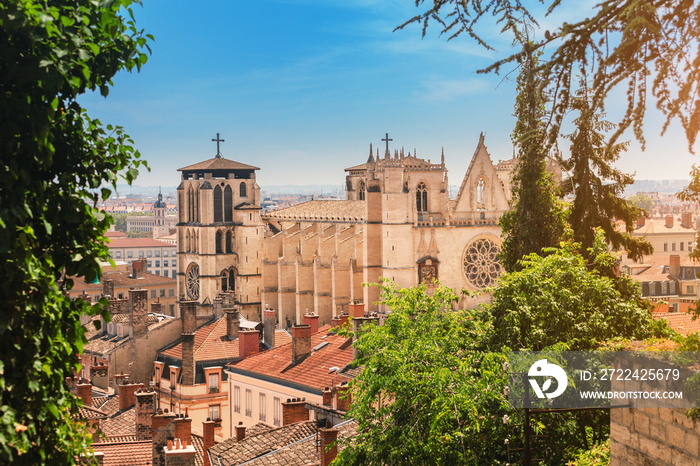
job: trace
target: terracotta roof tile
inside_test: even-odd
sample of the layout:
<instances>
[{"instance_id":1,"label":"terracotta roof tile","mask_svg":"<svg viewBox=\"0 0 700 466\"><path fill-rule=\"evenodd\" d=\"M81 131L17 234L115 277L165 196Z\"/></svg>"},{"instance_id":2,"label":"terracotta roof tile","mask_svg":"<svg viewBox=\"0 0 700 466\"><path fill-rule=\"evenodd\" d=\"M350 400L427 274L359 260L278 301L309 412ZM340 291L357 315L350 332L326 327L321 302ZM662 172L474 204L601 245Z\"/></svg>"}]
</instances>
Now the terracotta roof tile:
<instances>
[{"instance_id":1,"label":"terracotta roof tile","mask_svg":"<svg viewBox=\"0 0 700 466\"><path fill-rule=\"evenodd\" d=\"M257 374L289 381L320 390L335 383L335 374L329 373L329 369L333 367L343 368L352 362L353 352L350 340L329 332L331 326L325 326L318 333L311 335L311 347L313 348L322 343L329 343L296 364L292 364L292 344L277 346L270 350L253 355L241 361L229 364L227 370L234 372L242 370L244 374Z\"/></svg>"},{"instance_id":2,"label":"terracotta roof tile","mask_svg":"<svg viewBox=\"0 0 700 466\"><path fill-rule=\"evenodd\" d=\"M118 272L108 272L103 274L103 278L113 279L115 288L134 287L155 285L170 286L176 286L177 281L176 279L149 273L145 273L139 278L131 278L131 272L123 271ZM104 286L100 283L87 283L83 277L69 277L74 282L71 292L91 291L102 292Z\"/></svg>"},{"instance_id":3,"label":"terracotta roof tile","mask_svg":"<svg viewBox=\"0 0 700 466\"><path fill-rule=\"evenodd\" d=\"M670 327L674 330L684 335L700 331L700 319L693 320L693 315L686 313L671 313L666 312L662 313L653 313L653 319L665 319Z\"/></svg>"},{"instance_id":4,"label":"terracotta roof tile","mask_svg":"<svg viewBox=\"0 0 700 466\"><path fill-rule=\"evenodd\" d=\"M227 333L227 327L226 318L222 317L203 326L197 329L195 333L195 361L232 360L237 359L239 355L238 351L239 339L229 340ZM169 356L176 359L182 359L182 343L180 340L178 343L160 352L162 355Z\"/></svg>"},{"instance_id":5,"label":"terracotta roof tile","mask_svg":"<svg viewBox=\"0 0 700 466\"><path fill-rule=\"evenodd\" d=\"M260 168L224 158L216 158L216 157L201 162L178 169L178 171L188 171L211 170L260 170Z\"/></svg>"},{"instance_id":6,"label":"terracotta roof tile","mask_svg":"<svg viewBox=\"0 0 700 466\"><path fill-rule=\"evenodd\" d=\"M234 439L228 439L209 449L210 454L216 465L217 459L223 466L240 464L285 446L313 435L317 432L316 421L302 421L255 435L247 435L242 442L238 442Z\"/></svg>"},{"instance_id":7,"label":"terracotta roof tile","mask_svg":"<svg viewBox=\"0 0 700 466\"><path fill-rule=\"evenodd\" d=\"M176 246L172 244L150 238L122 238L116 237L114 238L110 238L110 242L107 244L108 248L151 248L155 247L170 248L176 248Z\"/></svg>"},{"instance_id":8,"label":"terracotta roof tile","mask_svg":"<svg viewBox=\"0 0 700 466\"><path fill-rule=\"evenodd\" d=\"M261 456L243 464L250 465L289 465L287 466L317 464L320 460L320 452L316 445L317 440L315 434L293 443L290 443L265 455ZM349 439L357 436L358 423L354 420L350 420L336 426L338 430L338 439ZM338 451L342 451L346 445L344 442L338 442Z\"/></svg>"},{"instance_id":9,"label":"terracotta roof tile","mask_svg":"<svg viewBox=\"0 0 700 466\"><path fill-rule=\"evenodd\" d=\"M299 220L313 221L314 220L321 220L342 221L355 223L364 221L365 209L365 201L341 200L313 200L286 208L264 214L266 218L284 221Z\"/></svg>"},{"instance_id":10,"label":"terracotta roof tile","mask_svg":"<svg viewBox=\"0 0 700 466\"><path fill-rule=\"evenodd\" d=\"M132 407L121 412L118 412L106 419L100 421L100 427L101 429L107 437L135 435L136 433L136 427L135 408Z\"/></svg>"},{"instance_id":11,"label":"terracotta roof tile","mask_svg":"<svg viewBox=\"0 0 700 466\"><path fill-rule=\"evenodd\" d=\"M103 443L93 443L92 447L94 451L103 453L103 466L148 466L152 465L152 441L139 441L137 442Z\"/></svg>"}]
</instances>

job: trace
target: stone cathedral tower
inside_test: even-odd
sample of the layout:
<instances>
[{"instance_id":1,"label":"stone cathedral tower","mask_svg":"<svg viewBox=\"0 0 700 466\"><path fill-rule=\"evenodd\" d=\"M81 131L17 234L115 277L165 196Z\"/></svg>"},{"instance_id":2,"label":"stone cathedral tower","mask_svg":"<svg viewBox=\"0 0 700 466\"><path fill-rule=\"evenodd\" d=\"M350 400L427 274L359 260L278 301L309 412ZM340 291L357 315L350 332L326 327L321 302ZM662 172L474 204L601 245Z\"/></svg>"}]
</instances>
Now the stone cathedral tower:
<instances>
[{"instance_id":1,"label":"stone cathedral tower","mask_svg":"<svg viewBox=\"0 0 700 466\"><path fill-rule=\"evenodd\" d=\"M178 225L178 286L181 300L192 300L198 303L197 315L213 315L213 302L219 293L226 292L233 294L235 303L244 317L259 321L261 310L261 256L264 228L260 216L260 189L256 182L256 172L259 168L223 158L218 149L219 138L217 133L217 155L213 158L180 169L182 182L177 189L179 220Z\"/></svg>"}]
</instances>

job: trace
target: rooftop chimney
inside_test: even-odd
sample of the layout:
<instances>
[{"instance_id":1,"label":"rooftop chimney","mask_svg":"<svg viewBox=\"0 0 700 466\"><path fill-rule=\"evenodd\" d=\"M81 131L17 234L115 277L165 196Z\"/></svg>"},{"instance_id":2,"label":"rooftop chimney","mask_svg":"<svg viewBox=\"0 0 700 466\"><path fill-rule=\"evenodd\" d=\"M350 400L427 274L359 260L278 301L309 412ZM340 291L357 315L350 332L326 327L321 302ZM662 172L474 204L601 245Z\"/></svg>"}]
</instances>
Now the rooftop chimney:
<instances>
[{"instance_id":1,"label":"rooftop chimney","mask_svg":"<svg viewBox=\"0 0 700 466\"><path fill-rule=\"evenodd\" d=\"M673 276L677 278L680 278L681 267L680 266L680 255L670 255L669 262L670 267L669 268L669 273Z\"/></svg>"},{"instance_id":2,"label":"rooftop chimney","mask_svg":"<svg viewBox=\"0 0 700 466\"><path fill-rule=\"evenodd\" d=\"M244 426L242 421L239 421L239 423L235 428L235 437L237 442L241 442L245 437L246 427Z\"/></svg>"},{"instance_id":3,"label":"rooftop chimney","mask_svg":"<svg viewBox=\"0 0 700 466\"><path fill-rule=\"evenodd\" d=\"M335 458L338 452L337 444L338 430L337 428L323 428L319 429L320 443L321 466L328 466Z\"/></svg>"},{"instance_id":4,"label":"rooftop chimney","mask_svg":"<svg viewBox=\"0 0 700 466\"><path fill-rule=\"evenodd\" d=\"M148 318L147 295L148 291L144 289L129 289L129 296L130 303L129 310L129 316L131 328L131 337L137 338L146 335L148 331Z\"/></svg>"},{"instance_id":5,"label":"rooftop chimney","mask_svg":"<svg viewBox=\"0 0 700 466\"><path fill-rule=\"evenodd\" d=\"M157 394L155 390L149 389L148 391L138 390L135 395L136 403L136 440L139 441L152 439L152 418L156 411L156 406Z\"/></svg>"},{"instance_id":6,"label":"rooftop chimney","mask_svg":"<svg viewBox=\"0 0 700 466\"><path fill-rule=\"evenodd\" d=\"M308 313L304 315L304 323L305 325L309 325L311 329L311 334L313 334L318 333L319 325L319 316L315 314L308 314Z\"/></svg>"},{"instance_id":7,"label":"rooftop chimney","mask_svg":"<svg viewBox=\"0 0 700 466\"><path fill-rule=\"evenodd\" d=\"M132 262L132 278L136 279L143 278L144 274L147 273L147 260L144 258L140 259L137 259Z\"/></svg>"},{"instance_id":8,"label":"rooftop chimney","mask_svg":"<svg viewBox=\"0 0 700 466\"><path fill-rule=\"evenodd\" d=\"M271 348L275 347L276 318L276 311L266 308L263 312L263 327L264 325L263 333L264 341L267 346Z\"/></svg>"},{"instance_id":9,"label":"rooftop chimney","mask_svg":"<svg viewBox=\"0 0 700 466\"><path fill-rule=\"evenodd\" d=\"M259 331L255 330L240 330L238 334L239 336L239 358L244 359L250 356L259 352Z\"/></svg>"},{"instance_id":10,"label":"rooftop chimney","mask_svg":"<svg viewBox=\"0 0 700 466\"><path fill-rule=\"evenodd\" d=\"M362 303L350 303L349 306L349 312L350 316L355 317L364 317L365 311L365 305Z\"/></svg>"},{"instance_id":11,"label":"rooftop chimney","mask_svg":"<svg viewBox=\"0 0 700 466\"><path fill-rule=\"evenodd\" d=\"M325 388L322 392L322 399L323 405L330 406L332 406L332 401L333 397L332 395L332 391L329 387L325 387Z\"/></svg>"},{"instance_id":12,"label":"rooftop chimney","mask_svg":"<svg viewBox=\"0 0 700 466\"><path fill-rule=\"evenodd\" d=\"M182 385L187 386L194 386L195 377L194 341L195 335L194 333L182 333Z\"/></svg>"},{"instance_id":13,"label":"rooftop chimney","mask_svg":"<svg viewBox=\"0 0 700 466\"><path fill-rule=\"evenodd\" d=\"M106 296L110 297L114 297L114 283L113 279L105 278L103 276L103 295Z\"/></svg>"},{"instance_id":14,"label":"rooftop chimney","mask_svg":"<svg viewBox=\"0 0 700 466\"><path fill-rule=\"evenodd\" d=\"M348 411L350 404L350 395L351 394L347 393L349 388L346 381L336 386L336 409L339 411Z\"/></svg>"},{"instance_id":15,"label":"rooftop chimney","mask_svg":"<svg viewBox=\"0 0 700 466\"><path fill-rule=\"evenodd\" d=\"M197 325L196 320L196 301L185 301L180 303L180 311L183 322L183 333L195 333Z\"/></svg>"},{"instance_id":16,"label":"rooftop chimney","mask_svg":"<svg viewBox=\"0 0 700 466\"><path fill-rule=\"evenodd\" d=\"M240 323L239 315L237 309L233 308L228 309L223 309L226 316L227 330L227 335L230 340L236 339L239 337Z\"/></svg>"},{"instance_id":17,"label":"rooftop chimney","mask_svg":"<svg viewBox=\"0 0 700 466\"><path fill-rule=\"evenodd\" d=\"M78 382L76 389L76 393L78 397L82 400L83 406L87 406L92 407L92 385L88 382L83 382L85 383Z\"/></svg>"},{"instance_id":18,"label":"rooftop chimney","mask_svg":"<svg viewBox=\"0 0 700 466\"><path fill-rule=\"evenodd\" d=\"M156 314L163 314L162 308L162 304L158 301L156 302L152 302L150 305L150 312Z\"/></svg>"},{"instance_id":19,"label":"rooftop chimney","mask_svg":"<svg viewBox=\"0 0 700 466\"><path fill-rule=\"evenodd\" d=\"M295 423L301 421L309 420L309 411L306 406L306 402L304 399L294 398L282 403L282 416L283 426Z\"/></svg>"},{"instance_id":20,"label":"rooftop chimney","mask_svg":"<svg viewBox=\"0 0 700 466\"><path fill-rule=\"evenodd\" d=\"M665 218L665 226L669 228L672 228L674 225L674 219L673 215L666 215Z\"/></svg>"},{"instance_id":21,"label":"rooftop chimney","mask_svg":"<svg viewBox=\"0 0 700 466\"><path fill-rule=\"evenodd\" d=\"M137 390L144 388L144 385L140 383L128 383L119 385L118 389L119 399L119 410L123 411L135 405L136 399L135 395Z\"/></svg>"},{"instance_id":22,"label":"rooftop chimney","mask_svg":"<svg viewBox=\"0 0 700 466\"><path fill-rule=\"evenodd\" d=\"M174 439L174 423L175 415L172 413L168 413L167 408L164 413L160 408L157 413L152 418L152 454L153 466L165 466L165 456L164 447L166 446L168 439Z\"/></svg>"},{"instance_id":23,"label":"rooftop chimney","mask_svg":"<svg viewBox=\"0 0 700 466\"><path fill-rule=\"evenodd\" d=\"M308 325L298 325L293 327L292 328L292 363L296 364L311 354L311 327Z\"/></svg>"},{"instance_id":24,"label":"rooftop chimney","mask_svg":"<svg viewBox=\"0 0 700 466\"><path fill-rule=\"evenodd\" d=\"M188 412L186 408L185 414L181 416L174 419L174 436L184 442L188 445L192 444L191 425L192 419L188 416Z\"/></svg>"},{"instance_id":25,"label":"rooftop chimney","mask_svg":"<svg viewBox=\"0 0 700 466\"><path fill-rule=\"evenodd\" d=\"M203 446L204 466L211 466L209 458L208 450L215 445L215 422L210 420L207 417L207 420L203 422Z\"/></svg>"},{"instance_id":26,"label":"rooftop chimney","mask_svg":"<svg viewBox=\"0 0 700 466\"><path fill-rule=\"evenodd\" d=\"M681 215L681 226L684 228L692 228L693 220L693 214L690 212L686 212Z\"/></svg>"}]
</instances>

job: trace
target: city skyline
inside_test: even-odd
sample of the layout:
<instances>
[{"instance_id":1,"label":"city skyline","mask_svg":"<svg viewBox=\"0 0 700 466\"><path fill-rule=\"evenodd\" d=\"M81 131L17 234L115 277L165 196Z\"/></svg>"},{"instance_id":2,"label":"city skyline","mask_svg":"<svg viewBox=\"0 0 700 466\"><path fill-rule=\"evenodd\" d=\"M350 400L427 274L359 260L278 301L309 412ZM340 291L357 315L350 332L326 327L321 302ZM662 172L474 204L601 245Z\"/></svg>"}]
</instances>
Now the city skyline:
<instances>
[{"instance_id":1,"label":"city skyline","mask_svg":"<svg viewBox=\"0 0 700 466\"><path fill-rule=\"evenodd\" d=\"M343 184L344 168L362 163L367 158L370 144L383 150L385 133L389 133L391 151L404 149L426 159L439 160L443 147L451 185L463 178L482 131L494 164L513 156L510 134L515 122L512 113L515 91L514 76L475 73L507 53L510 45L506 37L484 30L499 51L490 53L465 37L447 42L433 27L422 40L419 26L391 32L418 12L411 2L362 0L339 2L265 0L260 2L214 2L204 11L183 2L154 2L134 7L137 26L154 35L153 54L140 73L119 73L107 100L93 93L79 99L92 115L104 122L124 126L153 171L142 172L135 183L142 185L175 185L180 181L177 169L216 155L216 144L212 141L219 132L223 157L260 167L259 185ZM641 179L686 179L697 156L690 155L680 125L674 123L664 138L659 137L662 119L654 110L646 122L647 150L643 153L634 141L617 166ZM610 120L617 118L624 94L609 99ZM579 15L591 6L588 2L568 11ZM553 27L562 18L548 18Z\"/></svg>"}]
</instances>

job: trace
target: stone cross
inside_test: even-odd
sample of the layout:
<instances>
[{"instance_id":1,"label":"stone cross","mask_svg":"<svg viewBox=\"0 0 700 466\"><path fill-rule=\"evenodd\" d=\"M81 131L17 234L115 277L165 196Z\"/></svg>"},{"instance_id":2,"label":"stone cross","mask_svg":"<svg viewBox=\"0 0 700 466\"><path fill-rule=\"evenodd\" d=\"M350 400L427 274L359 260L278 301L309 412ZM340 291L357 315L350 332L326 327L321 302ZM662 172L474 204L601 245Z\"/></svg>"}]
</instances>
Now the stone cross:
<instances>
[{"instance_id":1,"label":"stone cross","mask_svg":"<svg viewBox=\"0 0 700 466\"><path fill-rule=\"evenodd\" d=\"M225 142L225 140L224 139L220 139L220 136L218 132L217 135L216 139L212 139L212 141L217 143L217 153L215 157L218 158L222 158L222 156L220 152L220 142Z\"/></svg>"},{"instance_id":2,"label":"stone cross","mask_svg":"<svg viewBox=\"0 0 700 466\"><path fill-rule=\"evenodd\" d=\"M380 140L387 142L386 143L386 151L388 154L389 150L389 144L388 146L389 141L393 141L393 139L388 138L388 133L385 133L385 138Z\"/></svg>"}]
</instances>

